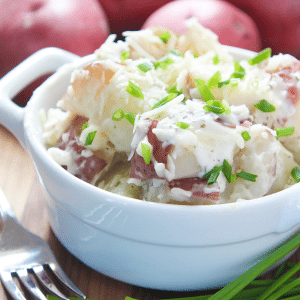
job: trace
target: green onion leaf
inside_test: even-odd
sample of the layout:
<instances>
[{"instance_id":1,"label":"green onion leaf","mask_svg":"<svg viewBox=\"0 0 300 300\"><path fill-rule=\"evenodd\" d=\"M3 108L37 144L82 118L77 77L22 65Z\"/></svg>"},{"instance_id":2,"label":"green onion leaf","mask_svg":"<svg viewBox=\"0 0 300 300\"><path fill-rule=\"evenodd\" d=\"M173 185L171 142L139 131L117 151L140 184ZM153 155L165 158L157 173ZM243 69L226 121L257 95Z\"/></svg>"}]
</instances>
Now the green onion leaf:
<instances>
[{"instance_id":1,"label":"green onion leaf","mask_svg":"<svg viewBox=\"0 0 300 300\"><path fill-rule=\"evenodd\" d=\"M243 131L241 134L243 138L245 141L249 141L251 138L251 137L248 131Z\"/></svg>"},{"instance_id":2,"label":"green onion leaf","mask_svg":"<svg viewBox=\"0 0 300 300\"><path fill-rule=\"evenodd\" d=\"M215 98L211 92L205 81L201 79L194 79L194 81L195 85L202 96L204 100L204 101L215 100Z\"/></svg>"},{"instance_id":3,"label":"green onion leaf","mask_svg":"<svg viewBox=\"0 0 300 300\"><path fill-rule=\"evenodd\" d=\"M177 56L182 57L184 56L177 50L173 49L171 49L170 52L171 53Z\"/></svg>"},{"instance_id":4,"label":"green onion leaf","mask_svg":"<svg viewBox=\"0 0 300 300\"><path fill-rule=\"evenodd\" d=\"M112 117L112 120L117 121L119 121L123 119L124 115L124 111L121 109L120 109L115 112L114 113Z\"/></svg>"},{"instance_id":5,"label":"green onion leaf","mask_svg":"<svg viewBox=\"0 0 300 300\"><path fill-rule=\"evenodd\" d=\"M222 169L222 166L215 166L213 169L206 173L201 177L204 179L208 179L207 184L208 185L210 185L216 182L219 175Z\"/></svg>"},{"instance_id":6,"label":"green onion leaf","mask_svg":"<svg viewBox=\"0 0 300 300\"><path fill-rule=\"evenodd\" d=\"M221 80L221 72L219 71L217 71L208 81L207 85L210 90L216 86L218 85L218 84Z\"/></svg>"},{"instance_id":7,"label":"green onion leaf","mask_svg":"<svg viewBox=\"0 0 300 300\"><path fill-rule=\"evenodd\" d=\"M181 121L177 122L176 126L182 129L188 129L190 126L190 124L183 122L179 122Z\"/></svg>"},{"instance_id":8,"label":"green onion leaf","mask_svg":"<svg viewBox=\"0 0 300 300\"><path fill-rule=\"evenodd\" d=\"M210 100L206 102L208 104L204 105L203 109L209 112L210 112L217 114L224 114L222 113L230 114L231 111L228 103L226 102L228 101Z\"/></svg>"},{"instance_id":9,"label":"green onion leaf","mask_svg":"<svg viewBox=\"0 0 300 300\"><path fill-rule=\"evenodd\" d=\"M144 161L146 164L150 164L151 158L151 151L150 147L146 144L145 143L141 143L142 153L142 155L144 159Z\"/></svg>"},{"instance_id":10,"label":"green onion leaf","mask_svg":"<svg viewBox=\"0 0 300 300\"><path fill-rule=\"evenodd\" d=\"M171 36L170 31L166 31L164 32L160 35L159 36L160 39L166 44L167 44Z\"/></svg>"},{"instance_id":11,"label":"green onion leaf","mask_svg":"<svg viewBox=\"0 0 300 300\"><path fill-rule=\"evenodd\" d=\"M88 122L86 122L82 127L82 131L88 127Z\"/></svg>"},{"instance_id":12,"label":"green onion leaf","mask_svg":"<svg viewBox=\"0 0 300 300\"><path fill-rule=\"evenodd\" d=\"M130 51L125 51L121 53L120 58L121 62L125 61L129 56L130 55Z\"/></svg>"},{"instance_id":13,"label":"green onion leaf","mask_svg":"<svg viewBox=\"0 0 300 300\"><path fill-rule=\"evenodd\" d=\"M226 159L224 159L222 167L222 171L225 177L229 183L235 182L237 178L236 179L236 175L232 175L232 168L231 166Z\"/></svg>"},{"instance_id":14,"label":"green onion leaf","mask_svg":"<svg viewBox=\"0 0 300 300\"><path fill-rule=\"evenodd\" d=\"M203 109L209 112L211 112L217 114L223 114L225 112L223 107L218 106L214 105L207 104L203 106ZM219 100L214 100L217 101Z\"/></svg>"},{"instance_id":15,"label":"green onion leaf","mask_svg":"<svg viewBox=\"0 0 300 300\"><path fill-rule=\"evenodd\" d=\"M218 88L220 88L224 86L225 85L229 85L230 83L230 79L229 79L225 81L223 81L218 83Z\"/></svg>"},{"instance_id":16,"label":"green onion leaf","mask_svg":"<svg viewBox=\"0 0 300 300\"><path fill-rule=\"evenodd\" d=\"M293 126L290 127L282 128L275 129L276 133L277 131L277 135L276 137L278 138L292 135L294 133L295 129L295 127Z\"/></svg>"},{"instance_id":17,"label":"green onion leaf","mask_svg":"<svg viewBox=\"0 0 300 300\"><path fill-rule=\"evenodd\" d=\"M177 88L177 84L175 84L175 85L171 87L168 89L167 88L167 93L171 94L172 93L176 93L178 95L182 94L182 90L178 91Z\"/></svg>"},{"instance_id":18,"label":"green onion leaf","mask_svg":"<svg viewBox=\"0 0 300 300\"><path fill-rule=\"evenodd\" d=\"M243 171L240 172L235 175L237 176L248 181L255 182L256 182L256 177L257 179L258 175L256 175Z\"/></svg>"},{"instance_id":19,"label":"green onion leaf","mask_svg":"<svg viewBox=\"0 0 300 300\"><path fill-rule=\"evenodd\" d=\"M291 172L291 174L294 179L297 183L300 182L300 170L298 166L297 166L293 168Z\"/></svg>"},{"instance_id":20,"label":"green onion leaf","mask_svg":"<svg viewBox=\"0 0 300 300\"><path fill-rule=\"evenodd\" d=\"M255 104L254 107L255 107L262 111L263 112L274 112L276 110L274 106L270 103L264 99L263 99L258 102L260 103Z\"/></svg>"},{"instance_id":21,"label":"green onion leaf","mask_svg":"<svg viewBox=\"0 0 300 300\"><path fill-rule=\"evenodd\" d=\"M174 61L169 57L168 57L163 60L158 61L154 63L154 65L155 69L160 68L165 69L170 65L174 63Z\"/></svg>"},{"instance_id":22,"label":"green onion leaf","mask_svg":"<svg viewBox=\"0 0 300 300\"><path fill-rule=\"evenodd\" d=\"M127 121L133 125L134 125L135 120L136 116L131 112L129 112L125 114L124 117Z\"/></svg>"},{"instance_id":23,"label":"green onion leaf","mask_svg":"<svg viewBox=\"0 0 300 300\"><path fill-rule=\"evenodd\" d=\"M88 146L91 145L94 139L97 132L98 131L92 131L94 132L89 132L87 136L86 140L84 144L84 146Z\"/></svg>"},{"instance_id":24,"label":"green onion leaf","mask_svg":"<svg viewBox=\"0 0 300 300\"><path fill-rule=\"evenodd\" d=\"M150 65L147 63L144 63L140 64L137 66L141 71L145 73L150 70L152 69L151 65Z\"/></svg>"},{"instance_id":25,"label":"green onion leaf","mask_svg":"<svg viewBox=\"0 0 300 300\"><path fill-rule=\"evenodd\" d=\"M144 94L142 92L141 88L136 85L131 81L129 81L129 83L127 87L126 88L127 92L133 96L139 98L144 99Z\"/></svg>"},{"instance_id":26,"label":"green onion leaf","mask_svg":"<svg viewBox=\"0 0 300 300\"><path fill-rule=\"evenodd\" d=\"M172 93L170 94L159 101L152 106L152 110L159 107L164 105L178 96L176 93Z\"/></svg>"},{"instance_id":27,"label":"green onion leaf","mask_svg":"<svg viewBox=\"0 0 300 300\"><path fill-rule=\"evenodd\" d=\"M214 56L213 60L213 64L216 65L220 62L220 59L218 54Z\"/></svg>"},{"instance_id":28,"label":"green onion leaf","mask_svg":"<svg viewBox=\"0 0 300 300\"><path fill-rule=\"evenodd\" d=\"M246 73L245 74L245 69L242 67L238 61L235 61L234 64L234 71L231 75L231 78L236 78L243 79Z\"/></svg>"},{"instance_id":29,"label":"green onion leaf","mask_svg":"<svg viewBox=\"0 0 300 300\"><path fill-rule=\"evenodd\" d=\"M248 60L249 65L253 65L257 64L270 57L271 57L271 48L267 48L258 53L258 55L253 58Z\"/></svg>"}]
</instances>

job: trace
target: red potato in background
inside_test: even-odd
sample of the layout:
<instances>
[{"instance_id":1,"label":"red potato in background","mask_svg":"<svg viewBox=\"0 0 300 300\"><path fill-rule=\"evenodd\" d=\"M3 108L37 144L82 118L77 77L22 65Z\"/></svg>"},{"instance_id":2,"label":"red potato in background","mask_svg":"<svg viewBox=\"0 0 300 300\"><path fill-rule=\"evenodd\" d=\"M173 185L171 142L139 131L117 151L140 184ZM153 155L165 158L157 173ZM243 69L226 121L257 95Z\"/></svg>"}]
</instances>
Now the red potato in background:
<instances>
[{"instance_id":1,"label":"red potato in background","mask_svg":"<svg viewBox=\"0 0 300 300\"><path fill-rule=\"evenodd\" d=\"M120 38L122 32L128 30L139 30L147 18L156 10L160 7L172 0L98 0L98 1L106 12L109 22L111 32L117 34Z\"/></svg>"},{"instance_id":2,"label":"red potato in background","mask_svg":"<svg viewBox=\"0 0 300 300\"><path fill-rule=\"evenodd\" d=\"M219 40L221 44L233 46L255 51L261 51L261 44L260 35L255 23L248 15L233 5L224 1L212 0L204 0L200 1L190 0L185 1L175 1L165 5L156 11L147 19L142 28L147 28L159 26L169 29L178 34L182 34L185 29L185 20L191 17L196 17L201 25L209 29L219 36Z\"/></svg>"},{"instance_id":3,"label":"red potato in background","mask_svg":"<svg viewBox=\"0 0 300 300\"><path fill-rule=\"evenodd\" d=\"M109 33L107 18L102 8L96 0L85 1L81 0L9 0L0 2L0 77L1 77L33 53L43 48L52 46L64 49L80 56L84 56L93 53L106 39ZM23 96L28 97L37 86L35 83L29 90L23 92ZM21 105L25 103L28 99L19 99Z\"/></svg>"},{"instance_id":4,"label":"red potato in background","mask_svg":"<svg viewBox=\"0 0 300 300\"><path fill-rule=\"evenodd\" d=\"M260 31L262 39L262 48L271 47L273 51L273 54L286 53L293 55L299 59L300 55L300 0L250 0L227 0L241 9L251 16L251 17L256 23Z\"/></svg>"}]
</instances>

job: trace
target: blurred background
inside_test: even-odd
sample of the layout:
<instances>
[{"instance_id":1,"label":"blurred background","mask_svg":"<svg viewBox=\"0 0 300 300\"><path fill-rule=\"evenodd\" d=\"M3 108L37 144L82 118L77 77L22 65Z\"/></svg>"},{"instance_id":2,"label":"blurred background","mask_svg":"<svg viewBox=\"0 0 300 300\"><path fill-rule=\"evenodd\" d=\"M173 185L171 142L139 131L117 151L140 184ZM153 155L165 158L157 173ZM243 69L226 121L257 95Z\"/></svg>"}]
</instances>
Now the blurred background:
<instances>
[{"instance_id":1,"label":"blurred background","mask_svg":"<svg viewBox=\"0 0 300 300\"><path fill-rule=\"evenodd\" d=\"M39 50L46 47L58 47L81 56L90 54L100 47L110 33L115 33L119 39L122 39L122 32L129 30L138 30L155 26L161 26L180 34L184 31L184 21L191 17L196 17L201 24L210 29L219 36L219 41L223 44L258 51L268 47L272 48L272 54L284 53L291 54L300 60L300 0L179 0L175 1L167 0L1 0L0 5L0 78L30 55ZM47 74L33 83L16 96L14 101L21 106L25 106L34 89L51 74Z\"/></svg>"}]
</instances>

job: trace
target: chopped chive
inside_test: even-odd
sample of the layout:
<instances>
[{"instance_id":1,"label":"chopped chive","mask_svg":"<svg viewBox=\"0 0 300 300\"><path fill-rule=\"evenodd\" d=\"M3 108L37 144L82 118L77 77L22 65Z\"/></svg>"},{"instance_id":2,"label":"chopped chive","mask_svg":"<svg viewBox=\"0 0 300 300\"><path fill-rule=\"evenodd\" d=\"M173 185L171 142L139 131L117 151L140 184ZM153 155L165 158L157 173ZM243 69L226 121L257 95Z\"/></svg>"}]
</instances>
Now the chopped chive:
<instances>
[{"instance_id":1,"label":"chopped chive","mask_svg":"<svg viewBox=\"0 0 300 300\"><path fill-rule=\"evenodd\" d=\"M220 59L218 54L214 56L213 60L213 64L216 65L220 62Z\"/></svg>"},{"instance_id":2,"label":"chopped chive","mask_svg":"<svg viewBox=\"0 0 300 300\"><path fill-rule=\"evenodd\" d=\"M125 114L124 117L127 121L133 125L134 125L135 120L136 116L131 112L129 112Z\"/></svg>"},{"instance_id":3,"label":"chopped chive","mask_svg":"<svg viewBox=\"0 0 300 300\"><path fill-rule=\"evenodd\" d=\"M171 49L170 52L171 53L177 56L182 57L184 56L177 50L173 49Z\"/></svg>"},{"instance_id":4,"label":"chopped chive","mask_svg":"<svg viewBox=\"0 0 300 300\"><path fill-rule=\"evenodd\" d=\"M182 90L178 91L177 88L177 84L175 84L175 85L171 87L168 89L167 88L167 93L171 94L172 93L176 93L178 95L182 94Z\"/></svg>"},{"instance_id":5,"label":"chopped chive","mask_svg":"<svg viewBox=\"0 0 300 300\"><path fill-rule=\"evenodd\" d=\"M168 95L167 96L160 100L152 106L152 110L159 107L164 105L178 96L177 94L173 93L172 93Z\"/></svg>"},{"instance_id":6,"label":"chopped chive","mask_svg":"<svg viewBox=\"0 0 300 300\"><path fill-rule=\"evenodd\" d=\"M242 67L238 61L235 61L234 64L234 71L231 75L231 78L236 78L243 79L246 73L244 68Z\"/></svg>"},{"instance_id":7,"label":"chopped chive","mask_svg":"<svg viewBox=\"0 0 300 300\"><path fill-rule=\"evenodd\" d=\"M82 130L82 131L88 127L88 123L87 121L84 125L83 123Z\"/></svg>"},{"instance_id":8,"label":"chopped chive","mask_svg":"<svg viewBox=\"0 0 300 300\"><path fill-rule=\"evenodd\" d=\"M190 124L183 122L179 122L181 121L177 122L176 126L182 129L188 129L190 126Z\"/></svg>"},{"instance_id":9,"label":"chopped chive","mask_svg":"<svg viewBox=\"0 0 300 300\"><path fill-rule=\"evenodd\" d=\"M142 92L141 88L136 85L131 81L129 81L129 83L127 87L126 88L127 92L133 96L139 98L144 99L144 94Z\"/></svg>"},{"instance_id":10,"label":"chopped chive","mask_svg":"<svg viewBox=\"0 0 300 300\"><path fill-rule=\"evenodd\" d=\"M211 112L217 114L223 114L225 112L223 107L216 106L214 105L207 104L203 106L203 109L209 112Z\"/></svg>"},{"instance_id":11,"label":"chopped chive","mask_svg":"<svg viewBox=\"0 0 300 300\"><path fill-rule=\"evenodd\" d=\"M144 63L140 64L137 66L141 71L145 73L150 70L152 69L151 65L150 65L147 63Z\"/></svg>"},{"instance_id":12,"label":"chopped chive","mask_svg":"<svg viewBox=\"0 0 300 300\"><path fill-rule=\"evenodd\" d=\"M219 175L222 169L222 166L215 166L213 169L206 173L201 177L204 179L208 179L207 184L208 185L210 185L216 182Z\"/></svg>"},{"instance_id":13,"label":"chopped chive","mask_svg":"<svg viewBox=\"0 0 300 300\"><path fill-rule=\"evenodd\" d=\"M203 109L209 112L211 112L217 114L224 114L222 113L230 114L231 111L229 105L226 101L212 100L210 100L206 102L208 104L204 105Z\"/></svg>"},{"instance_id":14,"label":"chopped chive","mask_svg":"<svg viewBox=\"0 0 300 300\"><path fill-rule=\"evenodd\" d=\"M248 131L243 131L241 134L243 138L245 141L249 141L251 138L251 137Z\"/></svg>"},{"instance_id":15,"label":"chopped chive","mask_svg":"<svg viewBox=\"0 0 300 300\"><path fill-rule=\"evenodd\" d=\"M226 159L224 159L222 167L222 171L225 177L229 183L235 182L236 180L236 175L232 175L232 168L231 166Z\"/></svg>"},{"instance_id":16,"label":"chopped chive","mask_svg":"<svg viewBox=\"0 0 300 300\"><path fill-rule=\"evenodd\" d=\"M204 100L204 101L215 100L215 98L211 92L205 81L201 79L194 79L194 82L198 90L202 96Z\"/></svg>"},{"instance_id":17,"label":"chopped chive","mask_svg":"<svg viewBox=\"0 0 300 300\"><path fill-rule=\"evenodd\" d=\"M91 145L94 139L97 132L98 131L92 131L94 132L89 132L87 136L86 140L84 144L84 146L88 146Z\"/></svg>"},{"instance_id":18,"label":"chopped chive","mask_svg":"<svg viewBox=\"0 0 300 300\"><path fill-rule=\"evenodd\" d=\"M166 44L167 44L171 36L170 31L166 31L164 32L160 35L159 36L160 39Z\"/></svg>"},{"instance_id":19,"label":"chopped chive","mask_svg":"<svg viewBox=\"0 0 300 300\"><path fill-rule=\"evenodd\" d=\"M291 174L294 179L297 183L300 182L300 170L298 166L297 166L293 168L291 172Z\"/></svg>"},{"instance_id":20,"label":"chopped chive","mask_svg":"<svg viewBox=\"0 0 300 300\"><path fill-rule=\"evenodd\" d=\"M114 113L112 116L112 120L117 121L119 121L123 119L124 115L124 111L121 109L120 109L115 112Z\"/></svg>"},{"instance_id":21,"label":"chopped chive","mask_svg":"<svg viewBox=\"0 0 300 300\"><path fill-rule=\"evenodd\" d=\"M243 171L240 172L235 175L237 176L248 181L255 182L256 182L256 177L257 179L258 175L256 175Z\"/></svg>"},{"instance_id":22,"label":"chopped chive","mask_svg":"<svg viewBox=\"0 0 300 300\"><path fill-rule=\"evenodd\" d=\"M211 89L218 85L218 84L221 80L221 72L219 71L217 71L208 81L207 85L209 89Z\"/></svg>"},{"instance_id":23,"label":"chopped chive","mask_svg":"<svg viewBox=\"0 0 300 300\"><path fill-rule=\"evenodd\" d=\"M253 65L257 64L270 57L271 57L271 48L267 48L258 53L258 55L253 58L248 60L249 65Z\"/></svg>"},{"instance_id":24,"label":"chopped chive","mask_svg":"<svg viewBox=\"0 0 300 300\"><path fill-rule=\"evenodd\" d=\"M264 99L263 99L258 102L260 103L255 104L254 107L255 107L262 111L263 112L274 112L276 110L275 106L270 103Z\"/></svg>"},{"instance_id":25,"label":"chopped chive","mask_svg":"<svg viewBox=\"0 0 300 300\"><path fill-rule=\"evenodd\" d=\"M151 158L151 151L150 147L146 144L145 143L141 143L142 153L142 155L144 159L144 161L146 164L150 164Z\"/></svg>"},{"instance_id":26,"label":"chopped chive","mask_svg":"<svg viewBox=\"0 0 300 300\"><path fill-rule=\"evenodd\" d=\"M160 68L165 69L170 65L174 63L174 61L169 57L166 58L162 60L160 60L154 63L154 65L155 69Z\"/></svg>"},{"instance_id":27,"label":"chopped chive","mask_svg":"<svg viewBox=\"0 0 300 300\"><path fill-rule=\"evenodd\" d=\"M121 53L120 58L121 62L125 61L129 56L130 55L130 51L125 51Z\"/></svg>"},{"instance_id":28,"label":"chopped chive","mask_svg":"<svg viewBox=\"0 0 300 300\"><path fill-rule=\"evenodd\" d=\"M292 135L294 133L295 129L295 127L293 126L290 127L282 128L275 129L275 130L277 134L276 138L277 137L278 138Z\"/></svg>"}]
</instances>

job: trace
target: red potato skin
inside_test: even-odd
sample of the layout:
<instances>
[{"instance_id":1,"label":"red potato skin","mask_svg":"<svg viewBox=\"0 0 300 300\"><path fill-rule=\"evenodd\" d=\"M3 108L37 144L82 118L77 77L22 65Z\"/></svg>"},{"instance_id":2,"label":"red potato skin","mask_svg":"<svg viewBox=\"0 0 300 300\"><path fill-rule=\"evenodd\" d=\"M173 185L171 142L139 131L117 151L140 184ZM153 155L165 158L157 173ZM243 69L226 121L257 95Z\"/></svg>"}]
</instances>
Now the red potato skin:
<instances>
[{"instance_id":1,"label":"red potato skin","mask_svg":"<svg viewBox=\"0 0 300 300\"><path fill-rule=\"evenodd\" d=\"M142 25L149 16L156 10L165 4L172 0L97 0L101 5L106 13L107 17L108 17L110 29L112 33L116 33L121 38L121 33L128 30L140 30Z\"/></svg>"},{"instance_id":2,"label":"red potato skin","mask_svg":"<svg viewBox=\"0 0 300 300\"><path fill-rule=\"evenodd\" d=\"M262 40L262 48L271 47L274 54L282 53L291 54L300 60L300 0L263 0L265 1L258 0L227 0L244 11L255 21L260 31Z\"/></svg>"},{"instance_id":3,"label":"red potato skin","mask_svg":"<svg viewBox=\"0 0 300 300\"><path fill-rule=\"evenodd\" d=\"M0 77L1 77L33 53L45 47L57 47L71 52L80 56L84 56L93 53L106 39L109 33L108 22L105 14L99 3L95 0L84 1L80 0L14 0L12 1L0 1Z\"/></svg>"},{"instance_id":4,"label":"red potato skin","mask_svg":"<svg viewBox=\"0 0 300 300\"><path fill-rule=\"evenodd\" d=\"M204 0L200 1L190 0L184 1L175 1L167 4L156 11L146 20L142 28L148 28L158 26L167 28L178 34L182 34L185 30L184 20L195 16L204 27L208 28L218 35L220 43L226 45L238 47L254 51L261 51L261 45L260 34L253 20L244 12L228 2L215 0Z\"/></svg>"}]
</instances>

